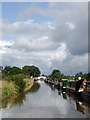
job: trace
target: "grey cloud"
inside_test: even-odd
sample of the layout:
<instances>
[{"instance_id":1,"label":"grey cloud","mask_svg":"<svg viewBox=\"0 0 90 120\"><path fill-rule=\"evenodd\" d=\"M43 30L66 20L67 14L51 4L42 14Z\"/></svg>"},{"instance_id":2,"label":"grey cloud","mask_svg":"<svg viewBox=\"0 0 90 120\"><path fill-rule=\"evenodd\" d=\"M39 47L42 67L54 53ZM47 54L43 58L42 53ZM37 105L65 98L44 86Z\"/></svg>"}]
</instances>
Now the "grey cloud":
<instances>
[{"instance_id":1,"label":"grey cloud","mask_svg":"<svg viewBox=\"0 0 90 120\"><path fill-rule=\"evenodd\" d=\"M65 41L69 47L68 48L72 54L78 54L78 55L87 53L88 51L88 3L53 3L53 6L52 3L48 3L52 5L49 5L49 8L45 9L46 8L42 8L32 5L28 8L22 12L21 11L18 15L18 17L22 16L22 18L26 18L24 17L29 16L33 14L39 14L52 17L53 18L57 20L56 29L55 31L50 31L52 32L48 35L51 35L51 37L54 41L59 42ZM68 30L67 26L65 26L66 21L67 22L72 23L75 25L75 30ZM57 6L61 6L61 10L60 7ZM81 43L82 41L82 45Z\"/></svg>"},{"instance_id":2,"label":"grey cloud","mask_svg":"<svg viewBox=\"0 0 90 120\"><path fill-rule=\"evenodd\" d=\"M60 8L58 7L60 3L58 4L55 3L55 5L51 5L48 9L38 8L36 5L26 9L26 10L21 12L18 14L18 18L22 18L23 19L28 16L35 13L40 14L45 16L49 16L57 20L55 21L50 24L47 23L49 22L38 23L35 21L30 20L24 21L18 21L14 23L10 23L5 21L3 21L3 35L11 35L13 38L14 44L8 49L6 53L3 54L3 65L11 65L23 66L27 64L29 65L33 64L39 67L42 71L42 73L48 74L50 73L52 69L60 69L62 73L70 74L74 74L81 71L84 72L88 71L88 59L87 55L88 51L88 29L87 19L88 21L87 14L87 3L62 3L61 5L62 9L58 9ZM65 23L74 24L75 28L71 29L69 25ZM72 73L69 72L72 71Z\"/></svg>"}]
</instances>

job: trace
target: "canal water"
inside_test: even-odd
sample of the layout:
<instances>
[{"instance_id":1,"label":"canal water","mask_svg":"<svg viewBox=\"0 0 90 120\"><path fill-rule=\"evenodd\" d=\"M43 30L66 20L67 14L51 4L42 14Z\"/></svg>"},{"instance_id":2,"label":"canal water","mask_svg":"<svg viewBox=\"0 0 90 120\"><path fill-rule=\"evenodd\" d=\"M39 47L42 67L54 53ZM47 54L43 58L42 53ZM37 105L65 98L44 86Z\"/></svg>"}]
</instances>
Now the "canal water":
<instances>
[{"instance_id":1,"label":"canal water","mask_svg":"<svg viewBox=\"0 0 90 120\"><path fill-rule=\"evenodd\" d=\"M47 84L43 81L39 81L39 83L36 83L32 88L32 89L25 94L22 93L18 100L13 103L14 104L9 103L6 108L2 108L2 117L5 118L90 118L90 105L89 105L83 101L79 100L80 99L68 93L60 91L60 92L52 86L52 87Z\"/></svg>"}]
</instances>

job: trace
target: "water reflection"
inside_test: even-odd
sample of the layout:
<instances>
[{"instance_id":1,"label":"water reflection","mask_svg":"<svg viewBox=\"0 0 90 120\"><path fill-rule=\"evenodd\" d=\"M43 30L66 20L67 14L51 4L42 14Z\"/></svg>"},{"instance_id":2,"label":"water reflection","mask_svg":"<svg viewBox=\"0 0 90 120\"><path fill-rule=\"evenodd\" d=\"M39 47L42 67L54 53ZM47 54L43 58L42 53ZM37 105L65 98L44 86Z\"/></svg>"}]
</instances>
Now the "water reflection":
<instances>
[{"instance_id":1,"label":"water reflection","mask_svg":"<svg viewBox=\"0 0 90 120\"><path fill-rule=\"evenodd\" d=\"M86 113L83 107L81 102L76 102L76 107L78 111L83 113L84 115Z\"/></svg>"},{"instance_id":2,"label":"water reflection","mask_svg":"<svg viewBox=\"0 0 90 120\"><path fill-rule=\"evenodd\" d=\"M15 106L19 106L19 107L24 105L24 104L26 101L26 93L22 92L21 92L17 98L7 99L6 98L3 102L2 100L2 108L7 108L9 104L9 107L12 108ZM38 91L40 87L40 84L37 83L33 85L30 91L26 92L29 93L27 92L33 93Z\"/></svg>"},{"instance_id":3,"label":"water reflection","mask_svg":"<svg viewBox=\"0 0 90 120\"><path fill-rule=\"evenodd\" d=\"M61 95L61 91L62 90L58 89L58 95Z\"/></svg>"},{"instance_id":4,"label":"water reflection","mask_svg":"<svg viewBox=\"0 0 90 120\"><path fill-rule=\"evenodd\" d=\"M62 90L63 99L67 99L67 97L66 92L63 92Z\"/></svg>"},{"instance_id":5,"label":"water reflection","mask_svg":"<svg viewBox=\"0 0 90 120\"><path fill-rule=\"evenodd\" d=\"M51 85L51 90L55 91L55 89L54 85Z\"/></svg>"},{"instance_id":6,"label":"water reflection","mask_svg":"<svg viewBox=\"0 0 90 120\"><path fill-rule=\"evenodd\" d=\"M28 92L30 93L34 93L38 91L40 88L40 84L39 83L35 83L32 87Z\"/></svg>"},{"instance_id":7,"label":"water reflection","mask_svg":"<svg viewBox=\"0 0 90 120\"><path fill-rule=\"evenodd\" d=\"M2 108L4 108L8 107L8 104L10 108L14 107L15 105L21 107L19 106L23 106L25 101L26 101L26 96L24 92L21 92L17 98L7 99L6 98L3 102L2 100Z\"/></svg>"},{"instance_id":8,"label":"water reflection","mask_svg":"<svg viewBox=\"0 0 90 120\"><path fill-rule=\"evenodd\" d=\"M4 113L8 113L8 117L17 118L23 117L28 118L60 118L60 117L63 118L85 118L89 116L88 107L86 107L85 103L84 103L77 98L70 95L67 92L63 91L59 88L60 89L55 89L55 87L48 84L44 84L43 82L39 82L39 83L34 84L30 91L29 90L27 94L22 94L20 97L20 99L16 99L18 100L14 102L14 105L21 106L20 108L19 106L17 110L17 107L13 107L13 109L7 109L2 112Z\"/></svg>"},{"instance_id":9,"label":"water reflection","mask_svg":"<svg viewBox=\"0 0 90 120\"><path fill-rule=\"evenodd\" d=\"M70 105L73 101L75 104L75 106L73 105L77 111L81 112L81 113L86 115L88 119L89 117L90 119L90 104L89 104L84 101L83 100L81 97L73 95L74 94L67 93L68 96L70 101Z\"/></svg>"},{"instance_id":10,"label":"water reflection","mask_svg":"<svg viewBox=\"0 0 90 120\"><path fill-rule=\"evenodd\" d=\"M61 88L57 86L56 89L58 90L58 95L62 95L63 97L63 99L67 99L67 98L67 94L69 98L70 102L71 105L71 101L72 102L76 103L72 105L76 105L73 107L75 107L77 111L81 112L81 113L86 115L88 119L89 117L90 119L90 104L87 103L83 101L81 97L80 96L76 96L72 94L68 93L68 94L67 93L67 92L60 89ZM51 90L54 90L52 88L54 87L55 88L54 86L51 86ZM71 100L71 98L72 98L72 99ZM84 105L84 106L83 107L83 105ZM89 111L89 112L88 113L88 111Z\"/></svg>"},{"instance_id":11,"label":"water reflection","mask_svg":"<svg viewBox=\"0 0 90 120\"><path fill-rule=\"evenodd\" d=\"M59 88L58 89L58 95L61 95L62 92L63 99L67 99L67 95L65 91L64 91Z\"/></svg>"}]
</instances>

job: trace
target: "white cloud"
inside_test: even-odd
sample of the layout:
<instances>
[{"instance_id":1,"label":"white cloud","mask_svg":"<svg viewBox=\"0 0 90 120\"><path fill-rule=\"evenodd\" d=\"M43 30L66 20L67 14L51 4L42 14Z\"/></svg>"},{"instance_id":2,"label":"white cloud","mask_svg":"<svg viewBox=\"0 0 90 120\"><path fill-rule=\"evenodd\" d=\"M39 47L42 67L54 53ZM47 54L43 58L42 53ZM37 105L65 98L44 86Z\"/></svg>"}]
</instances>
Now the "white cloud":
<instances>
[{"instance_id":1,"label":"white cloud","mask_svg":"<svg viewBox=\"0 0 90 120\"><path fill-rule=\"evenodd\" d=\"M15 43L12 41L7 41L3 40L5 41L0 41L0 52L1 54L10 52L10 47Z\"/></svg>"},{"instance_id":2,"label":"white cloud","mask_svg":"<svg viewBox=\"0 0 90 120\"><path fill-rule=\"evenodd\" d=\"M13 46L11 45L15 42L5 41L0 41L0 47L8 47Z\"/></svg>"},{"instance_id":3,"label":"white cloud","mask_svg":"<svg viewBox=\"0 0 90 120\"><path fill-rule=\"evenodd\" d=\"M48 25L49 29L54 30L55 28L52 22L48 22Z\"/></svg>"},{"instance_id":4,"label":"white cloud","mask_svg":"<svg viewBox=\"0 0 90 120\"><path fill-rule=\"evenodd\" d=\"M68 26L71 30L74 29L75 29L75 25L71 23L67 22L66 25L68 25Z\"/></svg>"},{"instance_id":5,"label":"white cloud","mask_svg":"<svg viewBox=\"0 0 90 120\"><path fill-rule=\"evenodd\" d=\"M17 18L20 20L13 23L11 23L5 20L3 22L3 35L7 35L12 36L13 40L14 41L6 41L0 42L2 47L1 48L1 53L3 53L3 65L12 65L23 66L27 64L29 65L33 64L37 66L41 69L43 73L48 74L50 73L51 69L60 69L63 73L70 74L70 71L73 71L72 75L73 74L80 71L87 72L88 70L88 53L88 32L87 15L88 17L87 10L87 3L71 3L65 4L67 3L62 3L61 6L63 8L59 8L60 3L51 3L53 4L49 4L49 8L45 9L35 6L37 5L32 5L24 11L20 12L19 13ZM35 13L38 14L45 16L49 16L55 19L56 20L52 22L48 21L45 21L41 23L39 23L35 20L33 18L25 21L21 21L26 17L31 15Z\"/></svg>"}]
</instances>

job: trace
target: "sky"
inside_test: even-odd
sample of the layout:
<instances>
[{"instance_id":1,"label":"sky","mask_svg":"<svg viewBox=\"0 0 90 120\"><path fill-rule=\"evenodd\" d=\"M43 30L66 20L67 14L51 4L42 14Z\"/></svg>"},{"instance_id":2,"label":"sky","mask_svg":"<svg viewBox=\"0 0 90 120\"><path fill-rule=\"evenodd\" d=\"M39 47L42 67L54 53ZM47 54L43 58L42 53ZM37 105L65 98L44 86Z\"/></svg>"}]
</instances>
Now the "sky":
<instances>
[{"instance_id":1,"label":"sky","mask_svg":"<svg viewBox=\"0 0 90 120\"><path fill-rule=\"evenodd\" d=\"M63 73L66 75L74 75L78 72L82 72L84 73L88 72L88 2L82 3L84 2L3 2L2 5L2 20L0 16L0 21L2 21L2 29L0 29L1 32L2 30L2 37L0 37L0 57L2 54L2 65L5 66L7 65L14 66L14 65L20 67L20 68L26 65L34 65L38 67L41 71L42 74L51 74L52 70L54 69L58 69ZM0 26L1 28L1 23Z\"/></svg>"}]
</instances>

